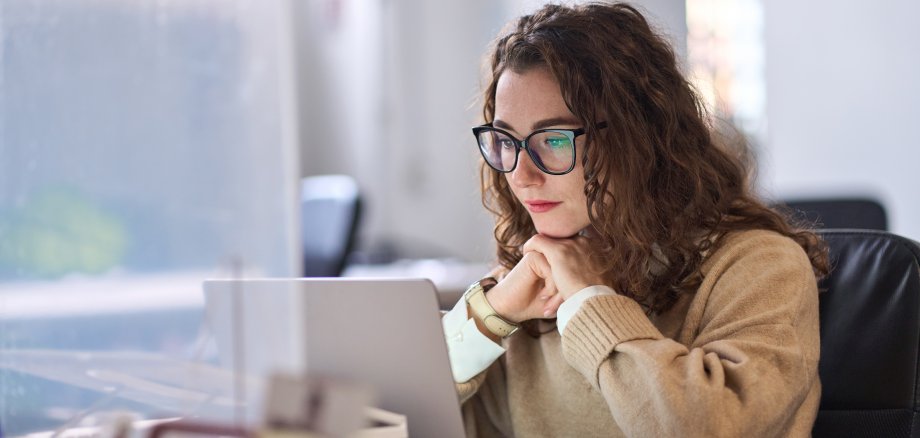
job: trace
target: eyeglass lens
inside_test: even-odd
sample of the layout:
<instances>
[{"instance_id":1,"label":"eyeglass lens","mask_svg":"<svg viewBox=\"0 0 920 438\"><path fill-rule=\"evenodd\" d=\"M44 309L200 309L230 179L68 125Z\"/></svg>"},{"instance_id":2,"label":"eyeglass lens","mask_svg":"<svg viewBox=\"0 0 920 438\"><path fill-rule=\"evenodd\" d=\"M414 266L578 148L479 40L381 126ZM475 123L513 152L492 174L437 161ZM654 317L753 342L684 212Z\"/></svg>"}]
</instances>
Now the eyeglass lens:
<instances>
[{"instance_id":1,"label":"eyeglass lens","mask_svg":"<svg viewBox=\"0 0 920 438\"><path fill-rule=\"evenodd\" d=\"M570 169L574 161L574 140L564 132L548 131L543 131L534 134L526 139L526 144L532 158L537 166L549 172L564 172ZM502 132L490 130L484 130L478 135L479 145L483 156L494 169L506 172L514 169L517 152L514 140Z\"/></svg>"}]
</instances>

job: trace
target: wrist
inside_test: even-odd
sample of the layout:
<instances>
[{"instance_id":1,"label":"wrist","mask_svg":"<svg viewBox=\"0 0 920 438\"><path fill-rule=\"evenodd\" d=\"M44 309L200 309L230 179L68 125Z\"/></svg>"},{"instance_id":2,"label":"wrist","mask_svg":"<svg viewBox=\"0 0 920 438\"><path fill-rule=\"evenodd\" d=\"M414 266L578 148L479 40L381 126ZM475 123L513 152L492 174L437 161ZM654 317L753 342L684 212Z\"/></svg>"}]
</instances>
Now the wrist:
<instances>
[{"instance_id":1,"label":"wrist","mask_svg":"<svg viewBox=\"0 0 920 438\"><path fill-rule=\"evenodd\" d=\"M503 289L498 283L484 292L485 299L495 312L498 315L510 322L518 323L520 322L509 316L511 313L507 308L503 299L503 295L502 293Z\"/></svg>"},{"instance_id":2,"label":"wrist","mask_svg":"<svg viewBox=\"0 0 920 438\"><path fill-rule=\"evenodd\" d=\"M474 312L473 312L468 303L467 304L467 312L469 316L474 322L479 332L497 344L501 345L501 337L497 335L490 331Z\"/></svg>"},{"instance_id":3,"label":"wrist","mask_svg":"<svg viewBox=\"0 0 920 438\"><path fill-rule=\"evenodd\" d=\"M511 335L519 328L518 324L508 320L495 309L492 304L486 297L486 291L493 288L497 283L494 278L488 277L474 283L469 287L464 295L469 310L476 320L478 327L484 328L499 338L503 338Z\"/></svg>"}]
</instances>

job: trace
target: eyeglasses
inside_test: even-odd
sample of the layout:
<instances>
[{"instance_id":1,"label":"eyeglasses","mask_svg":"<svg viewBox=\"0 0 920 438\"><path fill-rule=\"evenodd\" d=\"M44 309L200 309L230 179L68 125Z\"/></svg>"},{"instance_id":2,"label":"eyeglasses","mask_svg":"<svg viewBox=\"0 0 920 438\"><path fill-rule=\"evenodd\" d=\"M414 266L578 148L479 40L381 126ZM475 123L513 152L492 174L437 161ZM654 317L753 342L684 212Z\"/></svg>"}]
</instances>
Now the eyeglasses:
<instances>
[{"instance_id":1,"label":"eyeglasses","mask_svg":"<svg viewBox=\"0 0 920 438\"><path fill-rule=\"evenodd\" d=\"M487 124L472 129L474 135L477 139L480 151L487 164L496 171L506 173L513 171L516 167L521 149L525 149L535 165L542 171L551 175L561 175L569 173L574 169L576 161L575 139L586 132L584 128L574 129L542 129L532 132L524 140L520 140L503 130ZM602 123L597 126L602 128L606 125Z\"/></svg>"}]
</instances>

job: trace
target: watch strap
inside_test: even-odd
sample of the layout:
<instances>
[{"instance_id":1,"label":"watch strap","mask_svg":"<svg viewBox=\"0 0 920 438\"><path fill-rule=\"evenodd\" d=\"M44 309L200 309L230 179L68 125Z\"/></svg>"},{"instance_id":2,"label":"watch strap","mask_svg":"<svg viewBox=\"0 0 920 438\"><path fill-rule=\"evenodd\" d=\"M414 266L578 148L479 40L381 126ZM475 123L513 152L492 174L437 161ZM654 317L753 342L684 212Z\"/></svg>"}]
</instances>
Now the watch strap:
<instances>
[{"instance_id":1,"label":"watch strap","mask_svg":"<svg viewBox=\"0 0 920 438\"><path fill-rule=\"evenodd\" d=\"M466 291L465 296L466 301L473 313L491 333L501 338L509 336L519 329L519 325L511 322L499 315L489 303L485 296L485 292L497 283L494 278L488 277L472 284Z\"/></svg>"}]
</instances>

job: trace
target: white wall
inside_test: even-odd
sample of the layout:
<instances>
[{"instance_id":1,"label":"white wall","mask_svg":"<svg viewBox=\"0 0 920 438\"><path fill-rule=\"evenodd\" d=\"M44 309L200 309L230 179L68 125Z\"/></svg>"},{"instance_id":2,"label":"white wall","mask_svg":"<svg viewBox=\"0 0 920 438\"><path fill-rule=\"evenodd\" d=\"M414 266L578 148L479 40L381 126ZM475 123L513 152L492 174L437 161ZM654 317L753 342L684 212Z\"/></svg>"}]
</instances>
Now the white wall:
<instances>
[{"instance_id":1,"label":"white wall","mask_svg":"<svg viewBox=\"0 0 920 438\"><path fill-rule=\"evenodd\" d=\"M477 151L469 128L478 122L478 111L472 104L478 93L479 60L487 45L502 23L500 4L487 0L436 3L419 0L405 0L393 2L343 2L336 24L322 2L302 7L301 26L301 100L302 166L305 175L342 172L356 177L365 196L365 215L362 224L361 246L378 246L386 242L394 243L404 256L455 256L471 260L487 259L492 253L491 222L480 205L476 175Z\"/></svg>"},{"instance_id":2,"label":"white wall","mask_svg":"<svg viewBox=\"0 0 920 438\"><path fill-rule=\"evenodd\" d=\"M883 0L869 4L848 1L816 0L801 2L790 0L765 0L768 130L767 147L763 154L762 182L778 197L812 194L868 193L877 195L886 203L892 230L916 239L920 237L920 199L917 193L917 167L920 162L920 55L920 27L916 24L920 13L920 3L912 0Z\"/></svg>"},{"instance_id":3,"label":"white wall","mask_svg":"<svg viewBox=\"0 0 920 438\"><path fill-rule=\"evenodd\" d=\"M342 9L330 11L328 2L300 2L298 18L300 49L302 167L304 174L345 173L356 177L367 196L366 211L361 238L363 246L373 246L385 241L394 242L406 256L453 256L474 262L493 258L492 218L481 207L478 183L478 154L470 128L480 122L481 109L477 102L480 91L479 69L488 45L507 20L538 7L542 2L478 0L459 2L433 2L421 0L338 2ZM685 54L686 28L683 0L649 0L642 2L655 16L654 23L672 36L681 54Z\"/></svg>"}]
</instances>

